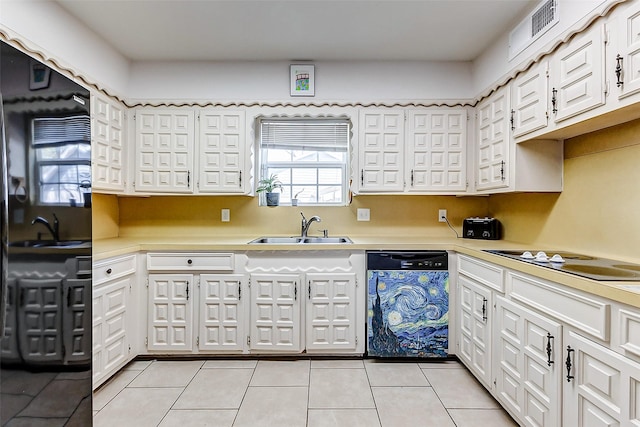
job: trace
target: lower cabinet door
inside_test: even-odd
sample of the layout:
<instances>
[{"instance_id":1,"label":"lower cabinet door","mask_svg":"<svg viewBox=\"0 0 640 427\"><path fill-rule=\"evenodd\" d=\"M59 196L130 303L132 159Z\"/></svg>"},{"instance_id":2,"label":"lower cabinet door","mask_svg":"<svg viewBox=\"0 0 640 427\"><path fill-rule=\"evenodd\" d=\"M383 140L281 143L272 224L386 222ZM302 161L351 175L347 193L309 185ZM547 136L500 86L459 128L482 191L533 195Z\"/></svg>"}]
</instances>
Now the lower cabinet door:
<instances>
[{"instance_id":1,"label":"lower cabinet door","mask_svg":"<svg viewBox=\"0 0 640 427\"><path fill-rule=\"evenodd\" d=\"M475 282L465 276L461 275L458 277L460 305L459 357L476 376L487 388L491 389L491 336L493 293L490 289Z\"/></svg>"},{"instance_id":2,"label":"lower cabinet door","mask_svg":"<svg viewBox=\"0 0 640 427\"><path fill-rule=\"evenodd\" d=\"M552 427L561 425L561 417L562 329L562 325L501 296L496 296L495 337L493 356L496 396L515 417L525 426L543 426Z\"/></svg>"},{"instance_id":3,"label":"lower cabinet door","mask_svg":"<svg viewBox=\"0 0 640 427\"><path fill-rule=\"evenodd\" d=\"M356 273L306 273L306 281L308 286L307 293L308 303L306 307L306 350L325 350L356 349L356 306L355 302L356 290Z\"/></svg>"},{"instance_id":4,"label":"lower cabinet door","mask_svg":"<svg viewBox=\"0 0 640 427\"><path fill-rule=\"evenodd\" d=\"M301 301L303 294L300 285L302 277L298 274L266 274L251 274L250 278L251 298L251 314L250 349L272 352L301 352Z\"/></svg>"},{"instance_id":5,"label":"lower cabinet door","mask_svg":"<svg viewBox=\"0 0 640 427\"><path fill-rule=\"evenodd\" d=\"M148 327L147 346L148 350L177 351L191 351L193 347L193 330L192 301L194 274L151 274L147 277L149 281L148 304Z\"/></svg>"},{"instance_id":6,"label":"lower cabinet door","mask_svg":"<svg viewBox=\"0 0 640 427\"><path fill-rule=\"evenodd\" d=\"M129 340L127 334L127 311L129 299L129 291L132 280L131 276L99 286L93 292L93 384L94 388L127 363L129 355Z\"/></svg>"},{"instance_id":7,"label":"lower cabinet door","mask_svg":"<svg viewBox=\"0 0 640 427\"><path fill-rule=\"evenodd\" d=\"M63 311L63 337L65 349L65 362L69 364L89 364L91 360L92 343L91 340L91 330L92 320L90 315L92 284L92 278L85 279L63 279L63 295L65 299L63 303L65 307Z\"/></svg>"},{"instance_id":8,"label":"lower cabinet door","mask_svg":"<svg viewBox=\"0 0 640 427\"><path fill-rule=\"evenodd\" d=\"M242 302L242 289L245 288L246 276L239 274L202 274L200 278L199 327L199 338L198 349L203 350L226 351L240 351L244 349L244 328Z\"/></svg>"},{"instance_id":9,"label":"lower cabinet door","mask_svg":"<svg viewBox=\"0 0 640 427\"><path fill-rule=\"evenodd\" d=\"M563 393L564 404L563 426L613 426L630 427L640 425L640 365L621 355L571 331L565 334L564 346L565 368Z\"/></svg>"}]
</instances>

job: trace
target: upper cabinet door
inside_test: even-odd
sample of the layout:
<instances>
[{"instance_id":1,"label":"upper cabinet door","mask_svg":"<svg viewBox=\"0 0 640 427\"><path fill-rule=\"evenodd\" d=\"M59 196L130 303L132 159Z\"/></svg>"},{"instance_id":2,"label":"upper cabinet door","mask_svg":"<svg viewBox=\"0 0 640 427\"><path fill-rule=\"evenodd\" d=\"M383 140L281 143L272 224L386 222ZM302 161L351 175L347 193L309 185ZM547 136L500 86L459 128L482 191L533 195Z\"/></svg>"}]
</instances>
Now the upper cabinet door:
<instances>
[{"instance_id":1,"label":"upper cabinet door","mask_svg":"<svg viewBox=\"0 0 640 427\"><path fill-rule=\"evenodd\" d=\"M404 188L404 171L403 167L404 139L404 111L391 109L385 110L367 110L360 111L359 120L359 180L361 192L402 192Z\"/></svg>"},{"instance_id":2,"label":"upper cabinet door","mask_svg":"<svg viewBox=\"0 0 640 427\"><path fill-rule=\"evenodd\" d=\"M477 108L477 123L478 131L477 138L476 190L484 190L507 187L509 186L509 178L507 164L509 160L510 140L508 128L510 124L509 101L509 92L508 87L503 87L479 104Z\"/></svg>"},{"instance_id":3,"label":"upper cabinet door","mask_svg":"<svg viewBox=\"0 0 640 427\"><path fill-rule=\"evenodd\" d=\"M136 112L136 141L135 190L141 192L188 193L192 193L193 187L193 179L192 172L194 141L194 110L162 109L155 109L141 109Z\"/></svg>"},{"instance_id":4,"label":"upper cabinet door","mask_svg":"<svg viewBox=\"0 0 640 427\"><path fill-rule=\"evenodd\" d=\"M124 136L126 132L124 121L124 115L125 107L96 93L91 93L91 100L92 169L92 186L94 190L103 190L122 193L125 189L125 171L123 162L124 154Z\"/></svg>"},{"instance_id":5,"label":"upper cabinet door","mask_svg":"<svg viewBox=\"0 0 640 427\"><path fill-rule=\"evenodd\" d=\"M553 79L551 94L551 110L555 121L559 122L604 104L605 100L604 65L604 25L598 25L585 32L576 35L569 43L565 44L553 55L551 68Z\"/></svg>"},{"instance_id":6,"label":"upper cabinet door","mask_svg":"<svg viewBox=\"0 0 640 427\"><path fill-rule=\"evenodd\" d=\"M409 110L408 115L407 142L406 147L407 155L409 191L466 191L466 142L467 114L465 109L457 109L443 109Z\"/></svg>"},{"instance_id":7,"label":"upper cabinet door","mask_svg":"<svg viewBox=\"0 0 640 427\"><path fill-rule=\"evenodd\" d=\"M200 111L199 120L199 168L198 191L202 193L244 193L244 181L243 172L245 157L245 138L246 132L245 111L209 110L205 109Z\"/></svg>"},{"instance_id":8,"label":"upper cabinet door","mask_svg":"<svg viewBox=\"0 0 640 427\"><path fill-rule=\"evenodd\" d=\"M546 127L548 122L548 114L547 110L548 102L548 62L545 60L536 63L528 70L514 79L512 86L511 100L513 120L512 128L514 137L518 137L542 128Z\"/></svg>"},{"instance_id":9,"label":"upper cabinet door","mask_svg":"<svg viewBox=\"0 0 640 427\"><path fill-rule=\"evenodd\" d=\"M629 7L620 18L618 25L619 30L618 34L617 49L615 55L616 63L608 65L615 71L615 80L618 91L618 95L620 99L639 92L640 90L640 3L631 3Z\"/></svg>"}]
</instances>

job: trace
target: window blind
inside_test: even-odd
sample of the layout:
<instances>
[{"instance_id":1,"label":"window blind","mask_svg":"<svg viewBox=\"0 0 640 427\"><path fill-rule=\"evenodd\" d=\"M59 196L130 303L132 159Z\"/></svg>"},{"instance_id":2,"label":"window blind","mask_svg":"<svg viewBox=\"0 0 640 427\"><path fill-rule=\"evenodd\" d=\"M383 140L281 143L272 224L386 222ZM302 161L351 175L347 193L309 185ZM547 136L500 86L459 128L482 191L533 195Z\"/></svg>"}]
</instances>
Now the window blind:
<instances>
[{"instance_id":1,"label":"window blind","mask_svg":"<svg viewBox=\"0 0 640 427\"><path fill-rule=\"evenodd\" d=\"M261 142L262 148L272 149L326 151L347 152L349 129L349 121L339 119L283 120L263 119L261 123Z\"/></svg>"},{"instance_id":2,"label":"window blind","mask_svg":"<svg viewBox=\"0 0 640 427\"><path fill-rule=\"evenodd\" d=\"M81 142L90 143L91 138L90 131L90 120L89 116L84 115L80 116L75 116L56 118L35 118L33 121L33 142L34 146L38 146L69 143L77 143Z\"/></svg>"}]
</instances>

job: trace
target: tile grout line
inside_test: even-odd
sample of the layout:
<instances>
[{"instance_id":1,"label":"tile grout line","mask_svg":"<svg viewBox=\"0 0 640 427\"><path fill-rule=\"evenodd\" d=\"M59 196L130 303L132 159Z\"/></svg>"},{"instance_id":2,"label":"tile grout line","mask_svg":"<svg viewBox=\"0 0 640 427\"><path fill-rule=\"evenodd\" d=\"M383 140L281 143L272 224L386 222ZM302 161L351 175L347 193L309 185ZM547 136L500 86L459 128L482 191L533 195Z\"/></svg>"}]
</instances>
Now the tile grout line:
<instances>
[{"instance_id":1,"label":"tile grout line","mask_svg":"<svg viewBox=\"0 0 640 427\"><path fill-rule=\"evenodd\" d=\"M185 392L187 387L188 387L197 375L203 368L205 362L203 360L201 364L201 365L184 387L183 386L182 390L173 402L169 407L162 418L160 420L157 426L159 426L167 416L172 409L175 404Z\"/></svg>"},{"instance_id":2,"label":"tile grout line","mask_svg":"<svg viewBox=\"0 0 640 427\"><path fill-rule=\"evenodd\" d=\"M253 371L245 389L245 391L239 404L235 415L233 420L231 424L231 427L233 427L235 424L238 418L240 410L248 392L251 382L254 376L258 366L259 362L259 360L257 360L255 366L253 367Z\"/></svg>"},{"instance_id":3,"label":"tile grout line","mask_svg":"<svg viewBox=\"0 0 640 427\"><path fill-rule=\"evenodd\" d=\"M374 407L376 411L376 415L380 426L382 426L382 420L381 420L377 405L376 399L372 388L368 370L366 369L366 365L364 357L363 360L363 367L365 371L365 376L367 377L367 381L369 385L369 389L374 405Z\"/></svg>"}]
</instances>

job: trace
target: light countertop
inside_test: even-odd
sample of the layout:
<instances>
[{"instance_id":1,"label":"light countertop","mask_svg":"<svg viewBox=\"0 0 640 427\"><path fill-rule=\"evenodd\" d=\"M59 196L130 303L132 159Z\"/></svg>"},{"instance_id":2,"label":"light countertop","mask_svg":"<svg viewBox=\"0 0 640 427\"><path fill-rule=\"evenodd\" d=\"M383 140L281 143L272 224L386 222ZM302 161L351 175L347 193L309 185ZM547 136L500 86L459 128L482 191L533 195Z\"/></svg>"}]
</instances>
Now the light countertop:
<instances>
[{"instance_id":1,"label":"light countertop","mask_svg":"<svg viewBox=\"0 0 640 427\"><path fill-rule=\"evenodd\" d=\"M447 250L469 255L498 265L616 301L640 308L640 282L618 281L597 281L561 272L493 254L483 251L488 249L501 250L530 250L532 245L500 240L495 241L437 237L435 238L402 236L398 237L384 236L349 236L354 244L247 244L258 236L246 236L190 237L179 238L173 237L146 237L101 239L93 241L93 257L95 261L142 251L230 251L234 252L257 251L341 250L352 251L377 250ZM557 247L549 248L536 245L534 249L563 250Z\"/></svg>"}]
</instances>

